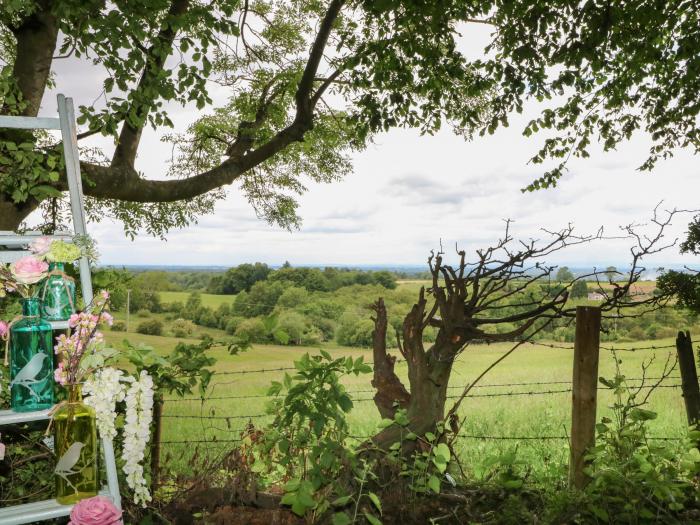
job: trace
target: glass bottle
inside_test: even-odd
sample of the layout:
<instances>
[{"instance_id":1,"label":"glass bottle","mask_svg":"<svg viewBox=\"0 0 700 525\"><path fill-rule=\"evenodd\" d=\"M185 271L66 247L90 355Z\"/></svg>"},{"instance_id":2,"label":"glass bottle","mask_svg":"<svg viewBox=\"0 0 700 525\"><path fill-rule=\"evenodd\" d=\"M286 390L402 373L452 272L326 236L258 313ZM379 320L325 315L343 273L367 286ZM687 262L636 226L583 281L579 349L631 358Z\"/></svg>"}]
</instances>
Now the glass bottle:
<instances>
[{"instance_id":1,"label":"glass bottle","mask_svg":"<svg viewBox=\"0 0 700 525\"><path fill-rule=\"evenodd\" d=\"M22 306L23 318L13 324L10 331L10 381L11 409L17 412L24 412L40 410L51 408L54 404L53 349L52 329L51 325L40 317L40 302L38 298L22 299Z\"/></svg>"},{"instance_id":2,"label":"glass bottle","mask_svg":"<svg viewBox=\"0 0 700 525\"><path fill-rule=\"evenodd\" d=\"M75 281L64 273L64 263L53 262L49 264L49 275L43 282L40 289L40 296L42 300L42 317L50 321L61 321L69 319L71 315L75 313Z\"/></svg>"},{"instance_id":3,"label":"glass bottle","mask_svg":"<svg viewBox=\"0 0 700 525\"><path fill-rule=\"evenodd\" d=\"M56 489L56 499L61 504L73 504L82 499L98 495L98 462L95 410L82 402L81 386L77 384L67 385L68 398L56 411L53 417L55 443L56 465L54 470Z\"/></svg>"}]
</instances>

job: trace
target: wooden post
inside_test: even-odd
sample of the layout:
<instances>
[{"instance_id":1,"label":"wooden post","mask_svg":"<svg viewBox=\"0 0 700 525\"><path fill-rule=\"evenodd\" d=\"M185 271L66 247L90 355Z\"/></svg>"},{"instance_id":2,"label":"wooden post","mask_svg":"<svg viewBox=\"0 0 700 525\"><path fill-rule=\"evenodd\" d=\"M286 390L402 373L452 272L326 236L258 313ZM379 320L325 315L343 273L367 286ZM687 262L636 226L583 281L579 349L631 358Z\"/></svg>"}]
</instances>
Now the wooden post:
<instances>
[{"instance_id":1,"label":"wooden post","mask_svg":"<svg viewBox=\"0 0 700 525\"><path fill-rule=\"evenodd\" d=\"M585 462L584 458L587 450L595 444L595 435L599 355L599 343L601 319L601 311L599 307L577 306L576 311L576 326L573 371L572 404L571 451L570 462L569 485L577 489L583 489L589 480L584 473Z\"/></svg>"},{"instance_id":2,"label":"wooden post","mask_svg":"<svg viewBox=\"0 0 700 525\"><path fill-rule=\"evenodd\" d=\"M150 449L151 455L150 461L151 475L151 494L154 495L159 485L160 459L162 432L162 417L164 401L161 393L157 393L154 397L153 414L153 430Z\"/></svg>"},{"instance_id":3,"label":"wooden post","mask_svg":"<svg viewBox=\"0 0 700 525\"><path fill-rule=\"evenodd\" d=\"M700 421L700 389L690 333L679 331L676 341L676 345L682 382L682 389L689 426L696 426Z\"/></svg>"}]
</instances>

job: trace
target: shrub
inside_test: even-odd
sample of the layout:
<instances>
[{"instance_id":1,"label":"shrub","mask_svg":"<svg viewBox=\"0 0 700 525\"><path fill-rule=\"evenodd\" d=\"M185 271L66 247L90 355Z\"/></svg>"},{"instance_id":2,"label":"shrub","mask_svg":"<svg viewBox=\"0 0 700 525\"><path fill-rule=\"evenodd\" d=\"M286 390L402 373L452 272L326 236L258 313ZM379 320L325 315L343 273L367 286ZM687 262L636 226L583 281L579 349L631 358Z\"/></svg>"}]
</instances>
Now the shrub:
<instances>
[{"instance_id":1,"label":"shrub","mask_svg":"<svg viewBox=\"0 0 700 525\"><path fill-rule=\"evenodd\" d=\"M194 331L195 327L191 321L180 318L174 321L171 328L172 332L174 336L179 338L183 338L191 336Z\"/></svg>"},{"instance_id":2,"label":"shrub","mask_svg":"<svg viewBox=\"0 0 700 525\"><path fill-rule=\"evenodd\" d=\"M177 301L164 305L163 306L164 311L167 311L176 314L180 315L184 307L184 304L180 301Z\"/></svg>"},{"instance_id":3,"label":"shrub","mask_svg":"<svg viewBox=\"0 0 700 525\"><path fill-rule=\"evenodd\" d=\"M292 311L287 311L279 315L276 329L285 333L288 343L278 341L282 344L300 344L304 333L308 328L308 324L305 318L299 313Z\"/></svg>"},{"instance_id":4,"label":"shrub","mask_svg":"<svg viewBox=\"0 0 700 525\"><path fill-rule=\"evenodd\" d=\"M234 335L238 327L245 319L245 318L238 316L229 317L226 323L225 328L226 333L230 335Z\"/></svg>"},{"instance_id":5,"label":"shrub","mask_svg":"<svg viewBox=\"0 0 700 525\"><path fill-rule=\"evenodd\" d=\"M148 335L155 335L159 336L162 335L163 329L163 323L156 319L153 319L141 322L137 327L136 331L141 334Z\"/></svg>"},{"instance_id":6,"label":"shrub","mask_svg":"<svg viewBox=\"0 0 700 525\"><path fill-rule=\"evenodd\" d=\"M253 318L249 319L246 319L240 323L235 332L235 335L245 341L252 343L262 343L268 341L268 331L262 319L258 318Z\"/></svg>"},{"instance_id":7,"label":"shrub","mask_svg":"<svg viewBox=\"0 0 700 525\"><path fill-rule=\"evenodd\" d=\"M111 331L120 332L125 332L126 330L126 323L123 321L114 321L111 327Z\"/></svg>"},{"instance_id":8,"label":"shrub","mask_svg":"<svg viewBox=\"0 0 700 525\"><path fill-rule=\"evenodd\" d=\"M372 333L374 329L374 323L369 319L361 319L357 316L353 314L344 314L340 319L336 333L336 340L340 345L359 347L370 347L372 344Z\"/></svg>"},{"instance_id":9,"label":"shrub","mask_svg":"<svg viewBox=\"0 0 700 525\"><path fill-rule=\"evenodd\" d=\"M150 313L152 312L147 309L144 308L140 309L136 312L137 317L146 318L151 317L152 314Z\"/></svg>"}]
</instances>

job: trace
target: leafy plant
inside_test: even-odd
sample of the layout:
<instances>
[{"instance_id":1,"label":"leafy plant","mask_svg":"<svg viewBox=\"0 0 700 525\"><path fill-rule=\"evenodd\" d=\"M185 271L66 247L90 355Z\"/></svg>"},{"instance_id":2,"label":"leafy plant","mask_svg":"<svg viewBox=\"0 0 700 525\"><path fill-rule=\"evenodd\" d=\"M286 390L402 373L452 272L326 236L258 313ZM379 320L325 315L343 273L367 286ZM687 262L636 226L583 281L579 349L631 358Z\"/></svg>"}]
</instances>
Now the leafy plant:
<instances>
[{"instance_id":1,"label":"leafy plant","mask_svg":"<svg viewBox=\"0 0 700 525\"><path fill-rule=\"evenodd\" d=\"M700 454L696 446L685 443L681 454L666 443L652 440L648 434L648 422L656 418L657 413L644 408L653 390L660 384L661 380L653 385L645 385L644 379L639 386L631 387L620 369L620 360L615 357L616 373L613 379L600 378L600 382L614 393L613 417L604 417L597 426L597 444L586 457L590 464L586 472L592 479L586 491L589 500L584 512L597 522L608 523L679 523L678 515L692 501L697 499L697 493L694 487L694 477L699 472ZM662 377L666 378L672 369L667 364ZM697 443L698 433L693 431L691 438Z\"/></svg>"},{"instance_id":2,"label":"leafy plant","mask_svg":"<svg viewBox=\"0 0 700 525\"><path fill-rule=\"evenodd\" d=\"M282 503L290 506L293 512L312 520L328 511L331 507L332 494L347 494L350 480L343 480L345 473L352 472L357 464L355 453L345 445L350 430L345 416L353 407L353 402L341 382L342 377L367 373L372 370L361 357L354 360L350 357L333 359L328 352L321 350L319 355L312 356L305 354L295 363L296 375L285 374L283 381L273 382L268 393L277 397L268 405L268 413L276 415L274 420L267 429L255 455L254 471L265 474L269 483L285 483Z\"/></svg>"},{"instance_id":3,"label":"leafy plant","mask_svg":"<svg viewBox=\"0 0 700 525\"><path fill-rule=\"evenodd\" d=\"M439 421L435 432L426 432L424 436L420 436L408 429L410 421L405 409L397 410L393 419L383 419L379 427L387 427L395 424L405 430L401 435L401 439L389 447L388 459L399 467L399 475L409 481L409 486L415 494L439 494L441 490L442 479L446 476L451 456L450 447L441 440L444 433L444 423ZM410 455L405 454L406 442L412 442L412 446L408 447L413 451Z\"/></svg>"}]
</instances>

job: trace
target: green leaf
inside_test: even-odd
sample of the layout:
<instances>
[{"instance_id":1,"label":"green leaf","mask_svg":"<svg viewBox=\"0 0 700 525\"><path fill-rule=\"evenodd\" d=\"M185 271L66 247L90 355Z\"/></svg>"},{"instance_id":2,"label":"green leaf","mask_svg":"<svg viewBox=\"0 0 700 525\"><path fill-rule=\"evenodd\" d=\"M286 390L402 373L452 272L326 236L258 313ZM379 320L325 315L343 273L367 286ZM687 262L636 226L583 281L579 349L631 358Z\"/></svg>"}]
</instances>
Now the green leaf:
<instances>
[{"instance_id":1,"label":"green leaf","mask_svg":"<svg viewBox=\"0 0 700 525\"><path fill-rule=\"evenodd\" d=\"M372 492L368 492L368 496L369 498L372 502L379 512L381 515L382 513L382 509L381 502L377 495L376 494Z\"/></svg>"},{"instance_id":2,"label":"green leaf","mask_svg":"<svg viewBox=\"0 0 700 525\"><path fill-rule=\"evenodd\" d=\"M352 521L349 516L345 513L343 512L339 512L341 513L335 513L333 516L332 521L332 525L348 525L352 523Z\"/></svg>"},{"instance_id":3,"label":"green leaf","mask_svg":"<svg viewBox=\"0 0 700 525\"><path fill-rule=\"evenodd\" d=\"M432 475L428 478L427 486L435 493L440 493L440 480L436 476Z\"/></svg>"},{"instance_id":4,"label":"green leaf","mask_svg":"<svg viewBox=\"0 0 700 525\"><path fill-rule=\"evenodd\" d=\"M363 512L364 516L371 525L382 525L382 522L377 518L371 514L367 512Z\"/></svg>"},{"instance_id":5,"label":"green leaf","mask_svg":"<svg viewBox=\"0 0 700 525\"><path fill-rule=\"evenodd\" d=\"M332 503L333 506L339 506L341 507L346 505L353 499L352 496L348 495L349 496L342 496L335 499Z\"/></svg>"}]
</instances>

